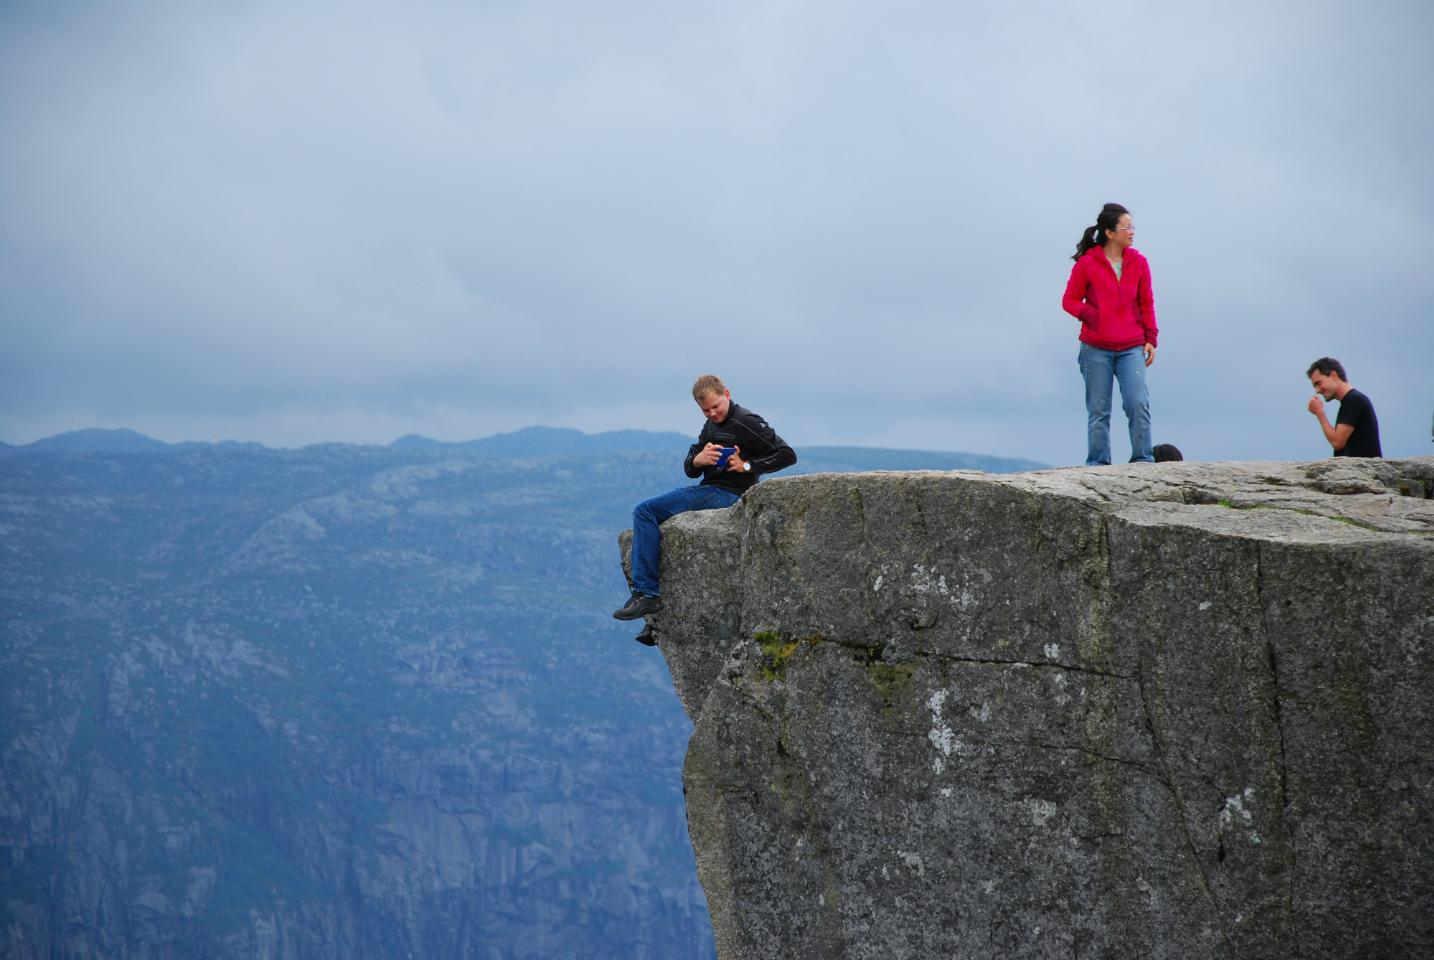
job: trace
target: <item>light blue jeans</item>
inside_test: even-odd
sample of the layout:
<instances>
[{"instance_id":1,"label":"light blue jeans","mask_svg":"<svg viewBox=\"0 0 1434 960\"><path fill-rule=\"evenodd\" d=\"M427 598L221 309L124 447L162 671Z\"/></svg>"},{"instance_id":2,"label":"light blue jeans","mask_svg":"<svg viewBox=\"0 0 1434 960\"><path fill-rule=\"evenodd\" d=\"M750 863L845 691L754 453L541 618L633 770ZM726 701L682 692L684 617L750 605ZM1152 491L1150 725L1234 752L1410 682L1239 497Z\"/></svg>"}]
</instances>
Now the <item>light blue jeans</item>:
<instances>
[{"instance_id":1,"label":"light blue jeans","mask_svg":"<svg viewBox=\"0 0 1434 960\"><path fill-rule=\"evenodd\" d=\"M1113 381L1119 381L1122 404L1128 423L1132 453L1129 462L1153 462L1149 396L1146 384L1143 347L1139 346L1120 351L1104 350L1081 342L1078 361L1084 379L1088 429L1087 466L1111 464L1110 427Z\"/></svg>"},{"instance_id":2,"label":"light blue jeans","mask_svg":"<svg viewBox=\"0 0 1434 960\"><path fill-rule=\"evenodd\" d=\"M650 596L659 596L660 524L678 514L686 512L730 507L740 499L740 494L709 484L679 488L639 503L633 510L631 564L632 586L637 591Z\"/></svg>"}]
</instances>

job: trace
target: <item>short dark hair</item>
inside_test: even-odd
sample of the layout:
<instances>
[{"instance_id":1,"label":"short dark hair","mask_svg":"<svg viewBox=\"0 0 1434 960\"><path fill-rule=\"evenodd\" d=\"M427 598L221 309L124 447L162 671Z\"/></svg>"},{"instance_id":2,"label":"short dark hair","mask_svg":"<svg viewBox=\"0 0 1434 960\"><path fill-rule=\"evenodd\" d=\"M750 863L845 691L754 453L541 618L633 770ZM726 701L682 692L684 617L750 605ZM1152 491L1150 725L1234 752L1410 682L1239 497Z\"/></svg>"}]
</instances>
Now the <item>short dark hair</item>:
<instances>
[{"instance_id":1,"label":"short dark hair","mask_svg":"<svg viewBox=\"0 0 1434 960\"><path fill-rule=\"evenodd\" d=\"M1344 368L1338 360L1330 357L1323 357L1313 362L1307 371L1307 378L1317 370L1324 375L1336 374L1341 381L1349 382Z\"/></svg>"},{"instance_id":2,"label":"short dark hair","mask_svg":"<svg viewBox=\"0 0 1434 960\"><path fill-rule=\"evenodd\" d=\"M1153 447L1152 451L1155 462L1162 462L1183 461L1183 456L1180 450L1172 444L1160 444Z\"/></svg>"}]
</instances>

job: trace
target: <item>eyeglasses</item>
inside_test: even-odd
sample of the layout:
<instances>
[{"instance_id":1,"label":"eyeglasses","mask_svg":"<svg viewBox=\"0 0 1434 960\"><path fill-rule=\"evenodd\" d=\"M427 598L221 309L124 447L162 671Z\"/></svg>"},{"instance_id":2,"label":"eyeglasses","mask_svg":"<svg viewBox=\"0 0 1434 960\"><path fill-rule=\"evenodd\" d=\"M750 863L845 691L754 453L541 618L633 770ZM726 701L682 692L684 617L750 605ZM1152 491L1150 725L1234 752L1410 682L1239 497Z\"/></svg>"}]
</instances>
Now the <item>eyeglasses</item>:
<instances>
[{"instance_id":1,"label":"eyeglasses","mask_svg":"<svg viewBox=\"0 0 1434 960\"><path fill-rule=\"evenodd\" d=\"M1127 232L1134 233L1134 227L1133 223L1127 226L1119 227L1115 228L1115 232Z\"/></svg>"}]
</instances>

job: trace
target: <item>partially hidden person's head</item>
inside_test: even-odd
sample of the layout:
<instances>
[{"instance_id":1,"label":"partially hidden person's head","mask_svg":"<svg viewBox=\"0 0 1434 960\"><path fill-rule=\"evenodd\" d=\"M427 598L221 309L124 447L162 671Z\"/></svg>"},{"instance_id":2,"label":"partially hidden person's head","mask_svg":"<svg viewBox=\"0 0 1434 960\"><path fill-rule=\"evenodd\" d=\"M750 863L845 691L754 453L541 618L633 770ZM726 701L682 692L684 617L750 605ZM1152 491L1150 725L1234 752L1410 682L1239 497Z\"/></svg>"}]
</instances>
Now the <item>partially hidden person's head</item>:
<instances>
[{"instance_id":1,"label":"partially hidden person's head","mask_svg":"<svg viewBox=\"0 0 1434 960\"><path fill-rule=\"evenodd\" d=\"M1316 391L1327 400L1341 398L1348 382L1345 370L1338 360L1328 357L1322 357L1311 364L1307 371L1307 375Z\"/></svg>"},{"instance_id":2,"label":"partially hidden person's head","mask_svg":"<svg viewBox=\"0 0 1434 960\"><path fill-rule=\"evenodd\" d=\"M731 401L730 392L719 377L709 374L698 376L692 387L692 395L707 419L714 423L722 423L728 416Z\"/></svg>"},{"instance_id":3,"label":"partially hidden person's head","mask_svg":"<svg viewBox=\"0 0 1434 960\"><path fill-rule=\"evenodd\" d=\"M1117 203L1105 203L1098 216L1096 223L1084 231L1072 259L1077 261L1092 248L1112 243L1122 250L1132 243L1134 228L1129 211L1123 206Z\"/></svg>"},{"instance_id":4,"label":"partially hidden person's head","mask_svg":"<svg viewBox=\"0 0 1434 960\"><path fill-rule=\"evenodd\" d=\"M1180 450L1174 444L1158 444L1152 448L1153 457L1155 462L1168 462L1183 461L1183 456Z\"/></svg>"}]
</instances>

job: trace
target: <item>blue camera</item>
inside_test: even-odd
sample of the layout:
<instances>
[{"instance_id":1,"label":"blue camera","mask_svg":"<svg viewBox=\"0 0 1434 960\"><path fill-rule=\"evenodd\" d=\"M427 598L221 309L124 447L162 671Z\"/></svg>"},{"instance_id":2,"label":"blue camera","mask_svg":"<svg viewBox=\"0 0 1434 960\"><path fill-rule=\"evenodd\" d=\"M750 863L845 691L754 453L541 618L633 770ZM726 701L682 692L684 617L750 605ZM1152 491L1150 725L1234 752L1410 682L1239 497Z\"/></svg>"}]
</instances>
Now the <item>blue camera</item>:
<instances>
[{"instance_id":1,"label":"blue camera","mask_svg":"<svg viewBox=\"0 0 1434 960\"><path fill-rule=\"evenodd\" d=\"M735 453L736 447L722 447L720 456L714 467L720 470L725 468L730 458Z\"/></svg>"}]
</instances>

